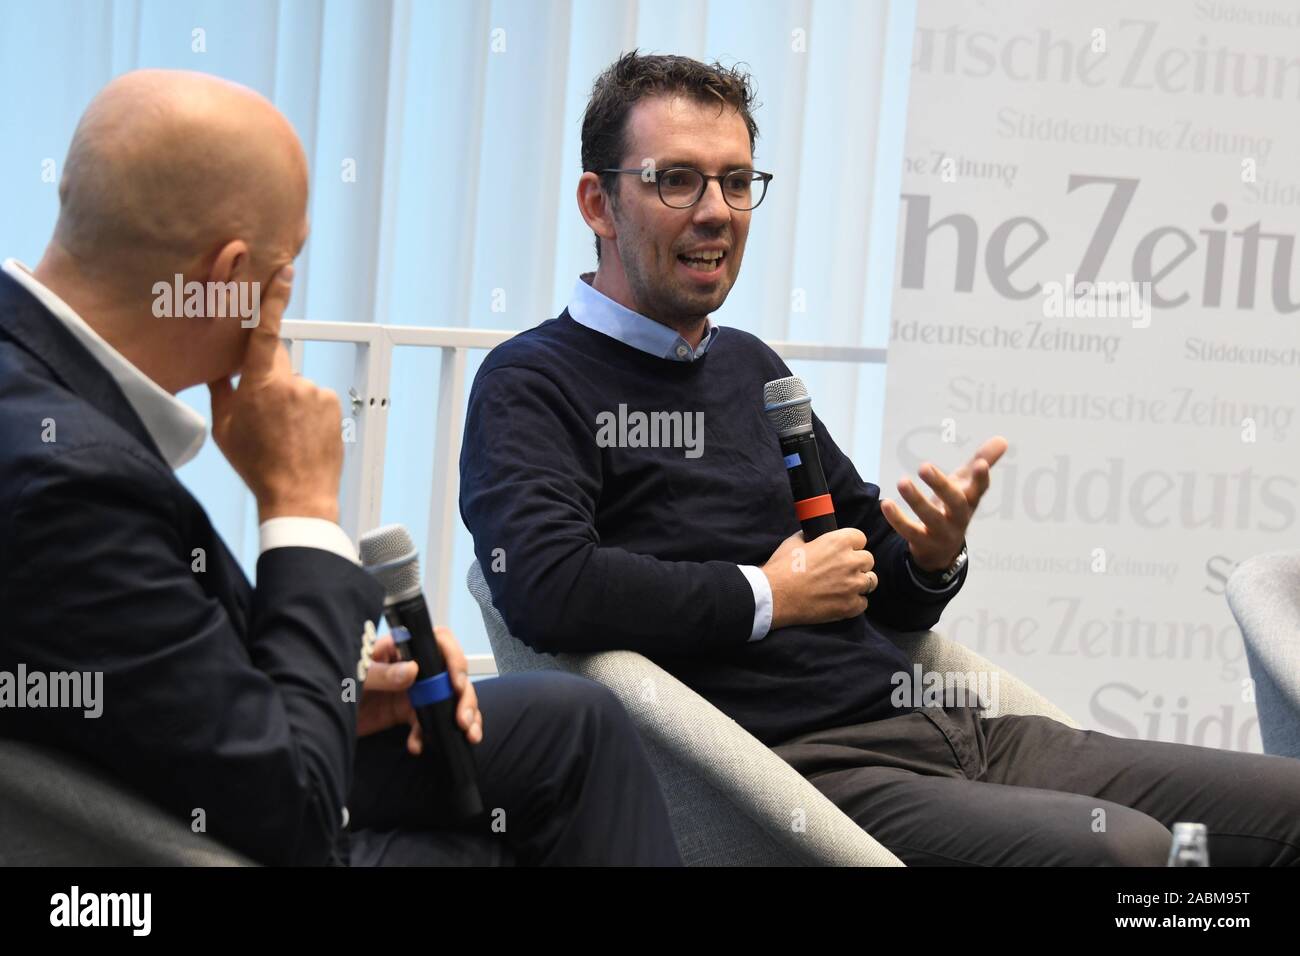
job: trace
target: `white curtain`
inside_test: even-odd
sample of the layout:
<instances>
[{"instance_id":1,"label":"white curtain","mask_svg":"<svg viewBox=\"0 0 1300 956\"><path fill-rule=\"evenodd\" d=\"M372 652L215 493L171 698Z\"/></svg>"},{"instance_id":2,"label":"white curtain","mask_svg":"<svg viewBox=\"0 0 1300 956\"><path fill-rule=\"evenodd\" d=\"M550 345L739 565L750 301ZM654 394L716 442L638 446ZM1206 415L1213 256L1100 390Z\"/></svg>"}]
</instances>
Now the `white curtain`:
<instances>
[{"instance_id":1,"label":"white curtain","mask_svg":"<svg viewBox=\"0 0 1300 956\"><path fill-rule=\"evenodd\" d=\"M768 338L884 347L888 329L914 0L298 0L5 0L0 3L0 77L8 94L0 118L0 183L4 183L0 254L37 261L57 213L57 173L77 118L95 92L118 73L141 67L193 69L228 77L268 95L295 124L312 166L311 236L300 261L291 318L523 330L561 311L576 275L595 267L592 240L574 205L581 116L595 75L630 47L748 64L761 100L756 166L776 174L765 203L756 211L741 280L716 319ZM437 354L403 349L394 362L383 520L404 522L421 541L428 519ZM877 481L884 377L881 366L793 363L810 383L820 413L868 480ZM211 443L181 474L250 571L256 556L256 514L237 479ZM434 613L456 629L470 653L488 652L476 609L460 583L472 552L462 528L453 568L452 606ZM346 395L353 366L350 345L311 345L305 372ZM207 414L206 390L183 396Z\"/></svg>"}]
</instances>

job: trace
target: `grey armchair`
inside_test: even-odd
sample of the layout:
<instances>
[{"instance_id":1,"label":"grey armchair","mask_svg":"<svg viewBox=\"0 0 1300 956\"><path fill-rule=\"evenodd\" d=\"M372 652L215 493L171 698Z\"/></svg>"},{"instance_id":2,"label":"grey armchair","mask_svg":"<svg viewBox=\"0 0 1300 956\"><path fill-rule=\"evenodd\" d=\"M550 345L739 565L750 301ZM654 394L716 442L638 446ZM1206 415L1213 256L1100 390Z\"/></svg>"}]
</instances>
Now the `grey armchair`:
<instances>
[{"instance_id":1,"label":"grey armchair","mask_svg":"<svg viewBox=\"0 0 1300 956\"><path fill-rule=\"evenodd\" d=\"M1250 674L1253 680L1264 753L1300 758L1300 551L1283 551L1264 554L1243 561L1229 578L1226 589L1229 606L1243 634Z\"/></svg>"},{"instance_id":2,"label":"grey armchair","mask_svg":"<svg viewBox=\"0 0 1300 956\"><path fill-rule=\"evenodd\" d=\"M902 862L857 825L777 755L698 694L640 654L628 651L551 655L537 653L512 636L494 606L478 562L469 568L468 585L480 607L500 674L547 668L568 671L604 684L619 698L637 726L666 798L679 851L687 865L824 865L901 866ZM889 635L917 663L927 670L998 672L1000 714L1038 714L1077 726L1069 717L1022 682L975 653L933 632Z\"/></svg>"},{"instance_id":3,"label":"grey armchair","mask_svg":"<svg viewBox=\"0 0 1300 956\"><path fill-rule=\"evenodd\" d=\"M100 771L66 755L16 740L0 740L0 866L135 866L150 865L241 866L254 864L204 835L194 833L185 824L108 780Z\"/></svg>"}]
</instances>

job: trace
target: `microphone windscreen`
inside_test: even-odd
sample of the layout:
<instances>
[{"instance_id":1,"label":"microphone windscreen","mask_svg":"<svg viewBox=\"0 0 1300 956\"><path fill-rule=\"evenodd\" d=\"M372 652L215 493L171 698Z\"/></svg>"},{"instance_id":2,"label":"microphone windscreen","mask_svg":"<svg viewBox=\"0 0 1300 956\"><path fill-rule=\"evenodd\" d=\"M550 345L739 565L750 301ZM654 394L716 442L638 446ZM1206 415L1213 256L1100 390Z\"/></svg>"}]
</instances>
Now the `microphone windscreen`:
<instances>
[{"instance_id":1,"label":"microphone windscreen","mask_svg":"<svg viewBox=\"0 0 1300 956\"><path fill-rule=\"evenodd\" d=\"M764 411L773 427L781 436L810 429L812 421L811 400L806 386L800 377L793 375L766 383L764 387Z\"/></svg>"},{"instance_id":2,"label":"microphone windscreen","mask_svg":"<svg viewBox=\"0 0 1300 956\"><path fill-rule=\"evenodd\" d=\"M395 524L379 527L363 534L359 543L359 551L362 564L365 570L372 574L384 590L386 599L394 601L420 589L420 576L418 554L410 534L403 525Z\"/></svg>"}]
</instances>

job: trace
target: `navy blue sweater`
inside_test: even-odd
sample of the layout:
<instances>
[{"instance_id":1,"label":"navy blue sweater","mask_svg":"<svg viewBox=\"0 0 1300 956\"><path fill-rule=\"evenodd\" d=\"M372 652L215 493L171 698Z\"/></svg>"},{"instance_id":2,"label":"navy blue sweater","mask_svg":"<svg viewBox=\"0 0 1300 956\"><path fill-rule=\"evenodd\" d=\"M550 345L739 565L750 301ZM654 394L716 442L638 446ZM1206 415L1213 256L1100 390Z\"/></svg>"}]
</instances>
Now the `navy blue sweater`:
<instances>
[{"instance_id":1,"label":"navy blue sweater","mask_svg":"<svg viewBox=\"0 0 1300 956\"><path fill-rule=\"evenodd\" d=\"M890 699L892 673L911 670L908 659L872 626L874 621L904 631L930 628L957 589L939 595L916 586L904 564L907 547L879 510L879 487L863 481L819 420L814 423L840 526L863 529L880 579L865 614L830 624L776 628L760 641L749 642L755 609L752 589L737 564L762 565L785 537L799 530L778 441L762 411L762 385L791 372L762 340L734 328L721 328L705 356L689 364L655 357L576 323L567 312L496 347L482 364L471 391L461 461L460 507L496 605L513 635L542 652L630 649L641 652L700 693L769 746L810 731L897 716ZM627 422L635 423L634 412L702 413L703 443L692 448L611 446L609 423L624 404Z\"/></svg>"}]
</instances>

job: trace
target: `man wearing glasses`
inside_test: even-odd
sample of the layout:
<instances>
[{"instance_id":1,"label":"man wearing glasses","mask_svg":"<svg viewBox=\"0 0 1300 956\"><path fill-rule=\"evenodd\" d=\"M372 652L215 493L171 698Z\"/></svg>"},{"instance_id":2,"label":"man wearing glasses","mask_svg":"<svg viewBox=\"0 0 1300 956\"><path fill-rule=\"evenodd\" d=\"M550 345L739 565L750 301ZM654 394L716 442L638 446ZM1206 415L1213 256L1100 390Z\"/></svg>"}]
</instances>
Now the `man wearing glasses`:
<instances>
[{"instance_id":1,"label":"man wearing glasses","mask_svg":"<svg viewBox=\"0 0 1300 956\"><path fill-rule=\"evenodd\" d=\"M841 529L803 543L777 440L762 412L763 383L791 374L779 357L755 336L710 321L736 281L753 213L773 177L752 168L756 130L747 75L676 56L624 55L597 79L583 122L578 207L596 237L598 269L579 278L563 314L500 345L484 360L471 393L461 461L461 509L496 605L513 634L543 653L627 649L643 653L701 694L781 755L906 864L1164 864L1175 819L1207 823L1216 864L1300 863L1300 761L1109 737L1036 717L982 717L979 708L894 706L894 675L911 673L911 663L876 625L912 632L931 627L965 580L965 531L1007 442L994 437L951 476L926 463L919 473L936 495L927 499L906 478L898 485L919 521L863 480L814 415L823 463Z\"/></svg>"}]
</instances>

